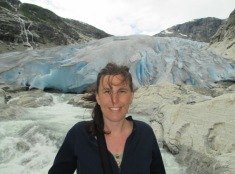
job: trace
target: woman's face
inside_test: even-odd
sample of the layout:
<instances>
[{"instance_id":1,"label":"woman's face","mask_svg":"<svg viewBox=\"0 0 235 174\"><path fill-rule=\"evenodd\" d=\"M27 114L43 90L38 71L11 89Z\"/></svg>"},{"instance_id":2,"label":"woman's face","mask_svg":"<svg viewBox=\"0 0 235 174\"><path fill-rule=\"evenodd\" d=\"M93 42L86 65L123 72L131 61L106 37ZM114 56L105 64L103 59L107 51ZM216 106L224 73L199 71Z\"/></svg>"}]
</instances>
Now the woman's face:
<instances>
[{"instance_id":1,"label":"woman's face","mask_svg":"<svg viewBox=\"0 0 235 174\"><path fill-rule=\"evenodd\" d=\"M126 114L128 111L129 107L132 102L134 94L130 87L130 86L129 82L123 82L123 77L120 75L114 75L116 76L110 75L105 75L100 79L100 83L96 97L97 103L100 105L103 116L105 121L109 121L116 122L121 120L125 118Z\"/></svg>"}]
</instances>

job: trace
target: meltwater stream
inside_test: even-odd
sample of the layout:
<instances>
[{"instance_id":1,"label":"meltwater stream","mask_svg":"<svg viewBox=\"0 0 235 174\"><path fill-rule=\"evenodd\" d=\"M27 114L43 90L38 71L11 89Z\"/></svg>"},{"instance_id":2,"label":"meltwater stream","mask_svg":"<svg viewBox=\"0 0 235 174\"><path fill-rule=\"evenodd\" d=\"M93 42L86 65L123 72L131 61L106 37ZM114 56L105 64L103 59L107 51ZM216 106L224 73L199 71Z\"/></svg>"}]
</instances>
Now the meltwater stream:
<instances>
[{"instance_id":1,"label":"meltwater stream","mask_svg":"<svg viewBox=\"0 0 235 174\"><path fill-rule=\"evenodd\" d=\"M58 95L53 94L54 100L54 105L50 106L26 109L26 113L13 120L0 120L0 174L47 174L48 170L52 164L55 156L60 146L67 131L77 122L86 119L90 119L90 110L73 106L66 103L66 95ZM186 174L185 170L176 163L172 155L162 150L163 158L167 174ZM143 118L137 118L133 116L136 119L145 119Z\"/></svg>"}]
</instances>

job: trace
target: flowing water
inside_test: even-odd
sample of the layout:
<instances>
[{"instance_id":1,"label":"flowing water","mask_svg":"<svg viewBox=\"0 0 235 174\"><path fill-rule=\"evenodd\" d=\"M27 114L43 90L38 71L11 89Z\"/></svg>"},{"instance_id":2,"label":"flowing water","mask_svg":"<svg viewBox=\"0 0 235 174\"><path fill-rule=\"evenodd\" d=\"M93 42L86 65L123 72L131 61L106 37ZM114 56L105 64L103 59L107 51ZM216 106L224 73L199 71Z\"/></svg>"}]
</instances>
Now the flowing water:
<instances>
[{"instance_id":1,"label":"flowing water","mask_svg":"<svg viewBox=\"0 0 235 174\"><path fill-rule=\"evenodd\" d=\"M50 106L26 109L25 113L12 120L0 120L0 174L46 174L51 166L55 156L60 146L67 131L77 122L83 120L90 119L90 110L73 106L65 103L67 99L66 95L54 95L54 105ZM175 161L173 156L162 149L161 150L167 174L182 174L186 173L183 167L180 167Z\"/></svg>"}]
</instances>

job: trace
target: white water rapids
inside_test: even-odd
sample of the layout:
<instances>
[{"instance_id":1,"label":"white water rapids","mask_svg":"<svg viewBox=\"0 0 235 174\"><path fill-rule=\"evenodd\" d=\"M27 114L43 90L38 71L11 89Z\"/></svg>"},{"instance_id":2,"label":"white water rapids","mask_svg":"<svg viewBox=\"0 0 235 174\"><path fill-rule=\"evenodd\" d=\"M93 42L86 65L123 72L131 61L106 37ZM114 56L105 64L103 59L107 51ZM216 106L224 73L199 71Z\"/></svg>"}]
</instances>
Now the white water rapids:
<instances>
[{"instance_id":1,"label":"white water rapids","mask_svg":"<svg viewBox=\"0 0 235 174\"><path fill-rule=\"evenodd\" d=\"M46 174L51 166L58 149L62 142L64 137L69 129L77 122L86 119L90 119L90 110L77 107L67 104L67 94L53 94L54 98L54 105L43 107L26 109L26 112L17 118L12 120L0 120L0 174ZM173 156L162 149L162 154L167 174L182 174L186 173L183 167L180 167L175 161ZM141 119L134 116L132 117L135 119Z\"/></svg>"}]
</instances>

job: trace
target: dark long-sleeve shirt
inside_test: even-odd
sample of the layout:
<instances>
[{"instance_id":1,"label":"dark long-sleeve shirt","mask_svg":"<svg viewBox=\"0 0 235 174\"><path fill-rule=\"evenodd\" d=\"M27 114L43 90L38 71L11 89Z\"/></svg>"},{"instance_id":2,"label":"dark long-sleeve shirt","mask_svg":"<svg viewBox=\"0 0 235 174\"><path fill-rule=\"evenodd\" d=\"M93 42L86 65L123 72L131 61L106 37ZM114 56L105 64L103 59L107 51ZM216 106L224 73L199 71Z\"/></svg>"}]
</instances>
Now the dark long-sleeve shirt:
<instances>
[{"instance_id":1,"label":"dark long-sleeve shirt","mask_svg":"<svg viewBox=\"0 0 235 174\"><path fill-rule=\"evenodd\" d=\"M64 141L55 158L54 163L50 170L49 170L48 174L73 174L76 169L78 174L104 174L102 167L102 163L97 142L96 137L92 136L87 129L87 122L83 121L76 124L70 129L66 136ZM157 142L156 138L152 129L149 125L145 123L140 121L134 120L130 117L126 118L133 121L133 131L127 139L124 149L123 158L119 168L112 154L109 152L109 160L110 158L113 174L165 174L165 171L162 158L160 152Z\"/></svg>"}]
</instances>

